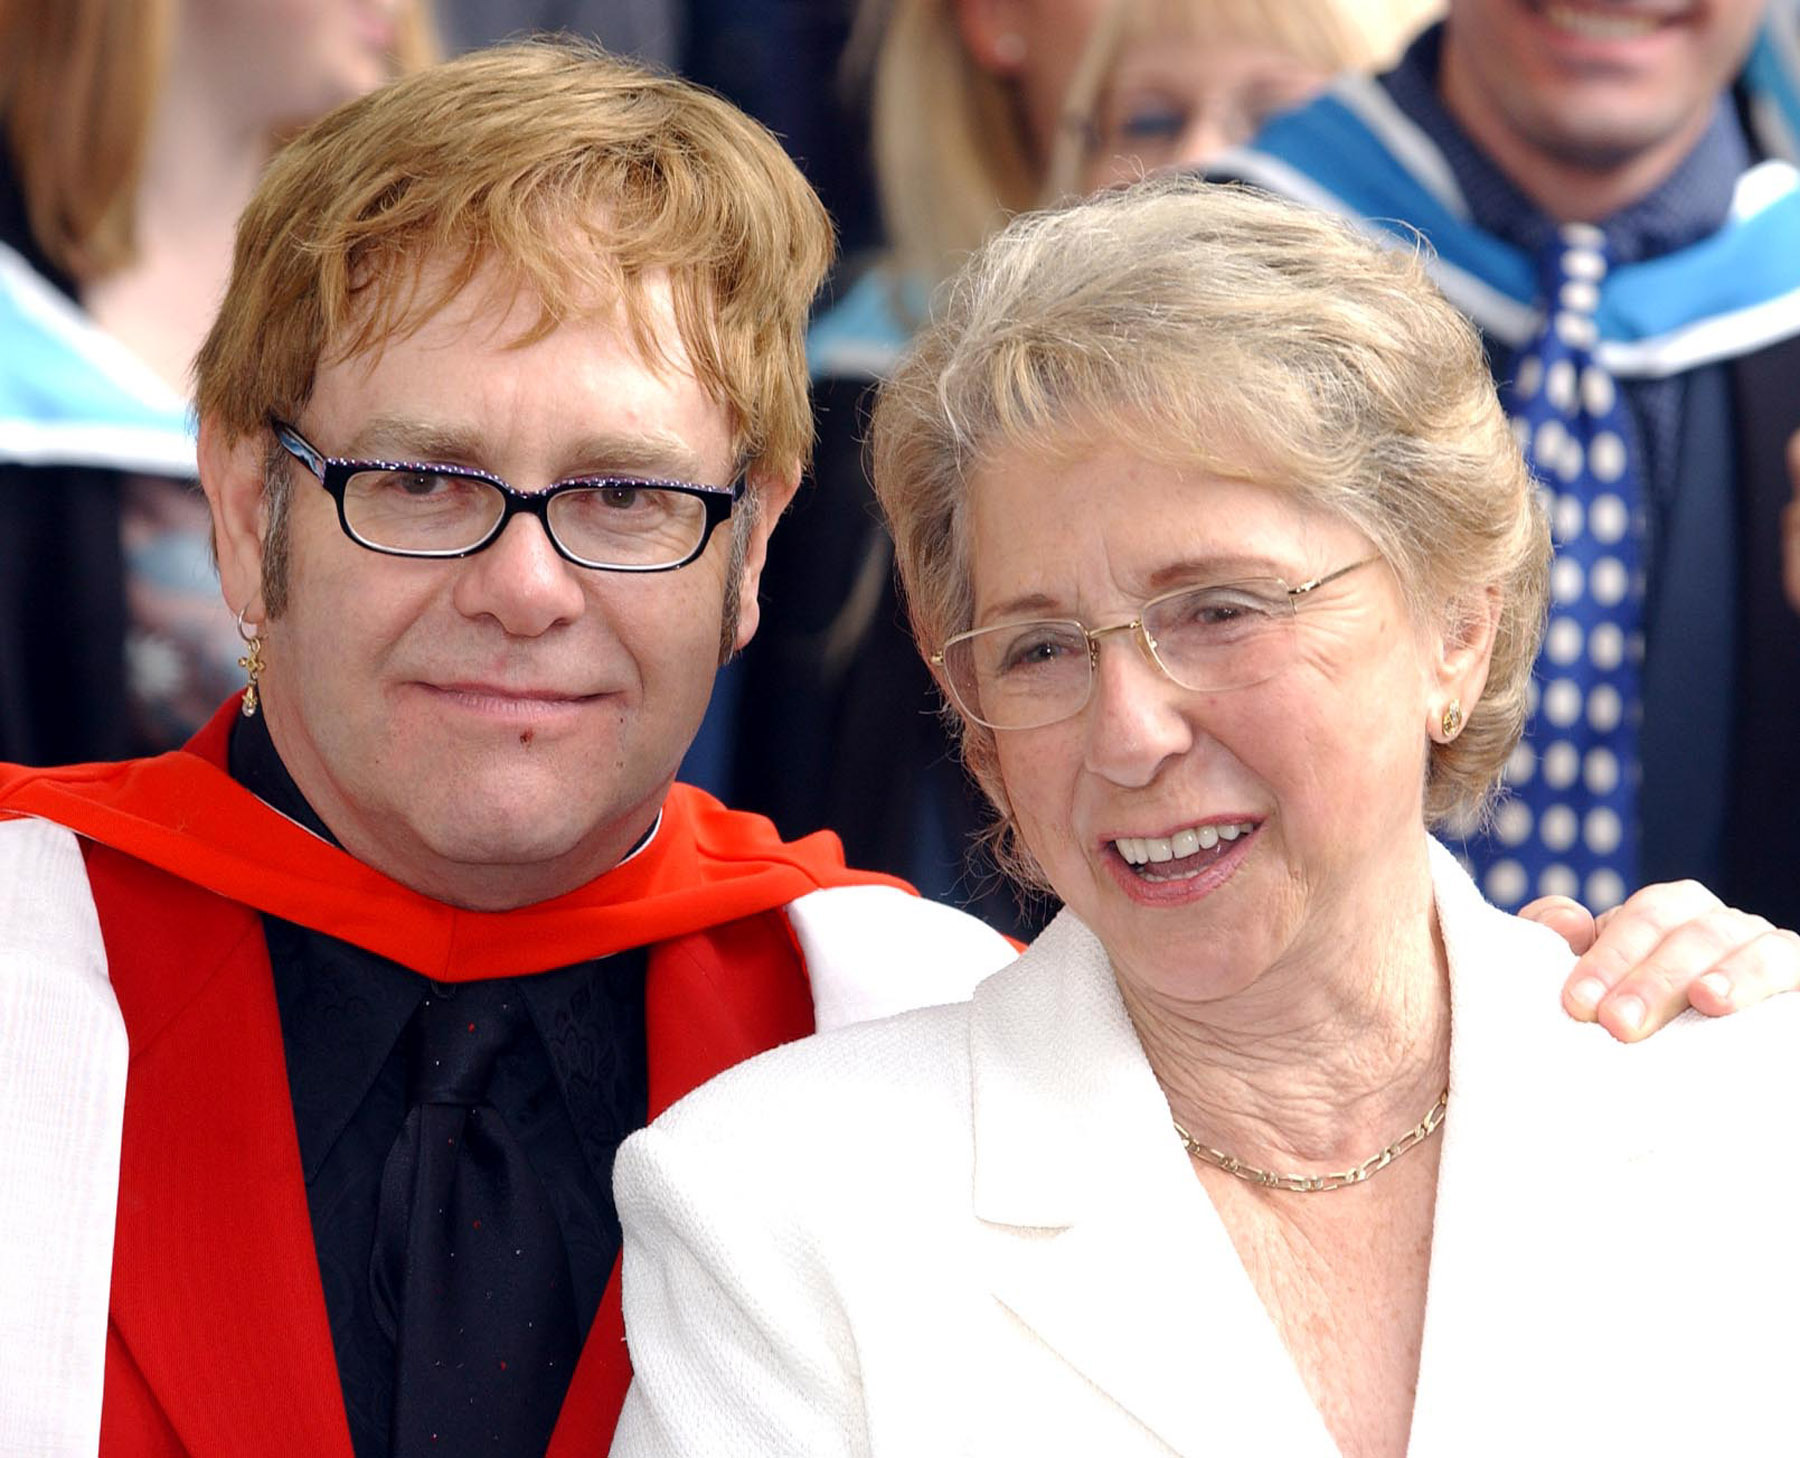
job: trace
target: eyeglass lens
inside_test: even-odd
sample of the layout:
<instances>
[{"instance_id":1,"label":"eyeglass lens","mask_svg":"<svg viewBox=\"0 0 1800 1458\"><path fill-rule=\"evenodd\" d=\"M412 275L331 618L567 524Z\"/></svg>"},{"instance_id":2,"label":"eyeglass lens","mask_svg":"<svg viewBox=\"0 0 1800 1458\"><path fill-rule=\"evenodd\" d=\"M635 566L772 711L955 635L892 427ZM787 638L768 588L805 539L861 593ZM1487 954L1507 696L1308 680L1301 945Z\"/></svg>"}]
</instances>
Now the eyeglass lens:
<instances>
[{"instance_id":1,"label":"eyeglass lens","mask_svg":"<svg viewBox=\"0 0 1800 1458\"><path fill-rule=\"evenodd\" d=\"M1179 685L1196 691L1220 691L1262 683L1286 666L1293 648L1294 603L1286 584L1275 578L1199 588L1155 600L1142 613L1142 634L1162 670ZM1087 629L1075 621L1045 620L984 629L954 640L943 653L947 677L960 706L979 722L995 728L1019 729L1043 726L1079 713L1089 698L1093 669Z\"/></svg>"},{"instance_id":2,"label":"eyeglass lens","mask_svg":"<svg viewBox=\"0 0 1800 1458\"><path fill-rule=\"evenodd\" d=\"M398 551L451 555L483 544L503 517L507 499L500 489L482 478L447 472L381 469L357 471L348 478L343 499L345 519L354 534L368 544ZM546 513L551 533L567 554L594 565L647 568L672 565L691 557L706 533L705 503L697 496L645 483L611 482L592 487L563 490L550 499Z\"/></svg>"}]
</instances>

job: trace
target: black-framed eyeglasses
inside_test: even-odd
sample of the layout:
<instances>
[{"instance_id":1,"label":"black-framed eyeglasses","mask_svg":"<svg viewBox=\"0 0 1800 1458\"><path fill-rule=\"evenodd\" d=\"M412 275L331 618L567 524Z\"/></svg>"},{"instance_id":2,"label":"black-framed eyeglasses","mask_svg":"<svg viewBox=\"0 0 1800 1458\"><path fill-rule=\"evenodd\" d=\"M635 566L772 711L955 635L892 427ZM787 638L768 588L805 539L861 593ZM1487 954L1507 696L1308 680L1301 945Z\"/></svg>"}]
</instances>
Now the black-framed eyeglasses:
<instances>
[{"instance_id":1,"label":"black-framed eyeglasses","mask_svg":"<svg viewBox=\"0 0 1800 1458\"><path fill-rule=\"evenodd\" d=\"M746 490L742 480L726 488L655 479L608 476L564 480L534 492L521 491L488 472L424 462L339 459L325 456L287 423L272 418L269 425L279 445L308 469L335 500L341 528L352 541L374 552L413 558L461 558L491 546L517 513L536 516L559 555L578 566L616 572L659 572L682 568L702 554L714 530L729 517Z\"/></svg>"},{"instance_id":2,"label":"black-framed eyeglasses","mask_svg":"<svg viewBox=\"0 0 1800 1458\"><path fill-rule=\"evenodd\" d=\"M1170 680L1192 691L1211 692L1250 687L1273 678L1293 660L1297 606L1313 592L1376 560L1372 555L1293 587L1273 577L1177 589L1149 600L1132 620L1091 629L1075 619L1033 620L995 625L957 634L933 657L958 708L975 722L1000 731L1040 728L1080 714L1091 696L1101 638L1130 632L1149 661Z\"/></svg>"}]
</instances>

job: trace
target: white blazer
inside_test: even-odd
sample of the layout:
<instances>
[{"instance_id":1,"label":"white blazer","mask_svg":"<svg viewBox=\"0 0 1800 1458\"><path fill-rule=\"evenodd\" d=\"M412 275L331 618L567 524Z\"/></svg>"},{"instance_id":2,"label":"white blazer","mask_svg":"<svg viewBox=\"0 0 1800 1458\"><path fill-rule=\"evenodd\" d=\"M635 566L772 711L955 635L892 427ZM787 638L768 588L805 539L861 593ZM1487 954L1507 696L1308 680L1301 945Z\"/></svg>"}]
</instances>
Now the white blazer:
<instances>
[{"instance_id":1,"label":"white blazer","mask_svg":"<svg viewBox=\"0 0 1800 1458\"><path fill-rule=\"evenodd\" d=\"M1016 964L982 984L972 1000L810 1038L727 1072L624 1144L614 1178L625 1233L624 1302L635 1374L613 1455L944 1455L1333 1454L1333 1443L1180 1146L1097 939L1065 912ZM1800 1451L1792 1378L1800 1366L1800 1242L1795 1239L1794 1091L1800 1079L1800 999L1786 997L1717 1023L1689 1014L1656 1039L1628 1048L1562 1014L1557 993L1572 959L1556 935L1488 908L1448 853L1434 847L1434 879L1452 981L1451 1099L1445 1127L1411 1454L1749 1454Z\"/></svg>"}]
</instances>

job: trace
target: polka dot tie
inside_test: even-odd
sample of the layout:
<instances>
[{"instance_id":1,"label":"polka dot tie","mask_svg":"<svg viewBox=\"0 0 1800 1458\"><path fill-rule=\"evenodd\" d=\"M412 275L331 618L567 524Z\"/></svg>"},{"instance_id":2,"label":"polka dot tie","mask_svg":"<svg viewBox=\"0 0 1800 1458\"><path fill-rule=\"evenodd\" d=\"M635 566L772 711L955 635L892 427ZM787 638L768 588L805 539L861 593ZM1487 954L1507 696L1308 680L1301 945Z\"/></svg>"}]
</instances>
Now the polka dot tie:
<instances>
[{"instance_id":1,"label":"polka dot tie","mask_svg":"<svg viewBox=\"0 0 1800 1458\"><path fill-rule=\"evenodd\" d=\"M1546 313L1545 326L1518 356L1504 402L1549 509L1555 543L1550 620L1532 685L1533 709L1523 740L1506 767L1507 790L1490 831L1468 845L1481 887L1491 901L1509 910L1546 893L1578 897L1596 912L1616 904L1637 885L1636 810L1643 606L1639 492L1628 444L1631 428L1613 379L1593 358L1597 335L1594 315L1609 262L1604 234L1592 225L1568 224L1549 241L1539 263Z\"/></svg>"}]
</instances>

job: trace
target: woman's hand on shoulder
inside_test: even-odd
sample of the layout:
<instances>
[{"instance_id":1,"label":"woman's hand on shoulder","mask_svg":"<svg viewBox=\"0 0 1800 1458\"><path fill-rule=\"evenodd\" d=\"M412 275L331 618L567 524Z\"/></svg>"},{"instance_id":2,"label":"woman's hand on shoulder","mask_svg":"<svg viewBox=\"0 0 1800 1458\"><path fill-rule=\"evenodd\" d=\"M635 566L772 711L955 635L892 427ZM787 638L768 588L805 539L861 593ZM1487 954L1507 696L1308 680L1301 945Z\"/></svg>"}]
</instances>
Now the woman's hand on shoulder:
<instances>
[{"instance_id":1,"label":"woman's hand on shoulder","mask_svg":"<svg viewBox=\"0 0 1800 1458\"><path fill-rule=\"evenodd\" d=\"M1689 1006L1709 1015L1728 1014L1800 987L1800 937L1759 916L1734 910L1696 881L1681 881L1648 886L1597 918L1569 898L1545 897L1526 905L1520 914L1558 931L1580 957L1562 988L1563 1007L1577 1021L1597 1021L1621 1042L1634 1042L1655 1032Z\"/></svg>"}]
</instances>

